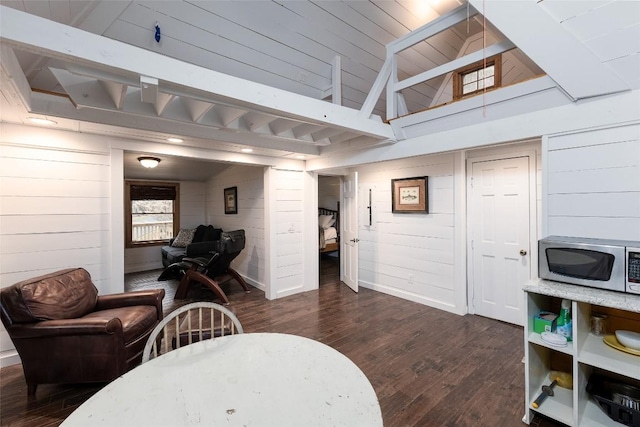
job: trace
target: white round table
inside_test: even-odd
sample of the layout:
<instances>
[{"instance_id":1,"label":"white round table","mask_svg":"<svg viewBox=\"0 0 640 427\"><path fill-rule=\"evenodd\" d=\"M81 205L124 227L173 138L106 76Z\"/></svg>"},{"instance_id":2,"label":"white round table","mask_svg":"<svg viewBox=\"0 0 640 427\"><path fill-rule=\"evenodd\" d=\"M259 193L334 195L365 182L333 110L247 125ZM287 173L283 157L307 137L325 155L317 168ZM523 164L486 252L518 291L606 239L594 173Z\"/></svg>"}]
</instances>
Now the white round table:
<instances>
[{"instance_id":1,"label":"white round table","mask_svg":"<svg viewBox=\"0 0 640 427\"><path fill-rule=\"evenodd\" d=\"M380 408L374 389L362 371L347 357L325 344L300 336L270 333L251 333L228 336L204 341L177 349L137 367L110 383L84 403L61 424L65 427L108 426L120 427L131 426L267 426L280 427L291 426L306 427L317 426L374 427L383 425Z\"/></svg>"}]
</instances>

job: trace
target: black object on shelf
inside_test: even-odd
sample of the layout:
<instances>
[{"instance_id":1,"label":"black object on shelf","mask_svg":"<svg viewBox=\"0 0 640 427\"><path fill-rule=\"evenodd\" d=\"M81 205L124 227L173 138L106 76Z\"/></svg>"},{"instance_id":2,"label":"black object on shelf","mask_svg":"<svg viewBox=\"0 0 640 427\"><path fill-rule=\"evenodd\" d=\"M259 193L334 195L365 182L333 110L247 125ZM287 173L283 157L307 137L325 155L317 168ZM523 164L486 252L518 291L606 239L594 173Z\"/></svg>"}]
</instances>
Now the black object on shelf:
<instances>
[{"instance_id":1,"label":"black object on shelf","mask_svg":"<svg viewBox=\"0 0 640 427\"><path fill-rule=\"evenodd\" d=\"M640 388L636 387L632 385L614 381L600 375L594 374L589 379L587 386L587 392L591 394L598 403L601 409L613 420L627 426L636 427L640 427Z\"/></svg>"}]
</instances>

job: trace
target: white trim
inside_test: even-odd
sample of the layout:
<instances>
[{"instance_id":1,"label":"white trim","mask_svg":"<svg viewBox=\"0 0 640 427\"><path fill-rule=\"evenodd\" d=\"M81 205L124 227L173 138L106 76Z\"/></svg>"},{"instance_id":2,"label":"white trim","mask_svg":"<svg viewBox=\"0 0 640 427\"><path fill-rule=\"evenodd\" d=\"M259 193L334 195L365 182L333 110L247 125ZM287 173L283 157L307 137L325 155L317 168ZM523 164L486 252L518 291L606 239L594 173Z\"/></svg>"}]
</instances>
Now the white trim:
<instances>
[{"instance_id":1,"label":"white trim","mask_svg":"<svg viewBox=\"0 0 640 427\"><path fill-rule=\"evenodd\" d=\"M467 270L460 267L467 264L467 242L468 238L467 233L467 201L466 182L467 180L465 171L466 155L465 151L460 151L454 154L454 227L454 252L453 256L454 262L454 273L454 300L456 308L462 312L467 312L469 304L466 290L468 281Z\"/></svg>"},{"instance_id":2,"label":"white trim","mask_svg":"<svg viewBox=\"0 0 640 427\"><path fill-rule=\"evenodd\" d=\"M482 155L482 151L478 153L471 153L467 152L466 163L466 187L467 191L465 217L466 215L467 240L466 245L467 253L472 255L472 239L468 234L472 228L468 223L469 219L468 211L471 203L469 197L472 193L471 187L472 169L474 163L478 162L493 161L514 158L528 157L529 171L529 246L528 250L530 263L529 268L530 274L530 278L537 277L537 231L538 227L537 220L537 191L536 193L537 179L536 175L537 167L537 146L537 142L529 142L524 146L511 146L502 148L498 147L494 153ZM466 261L467 283L468 313L475 314L475 309L473 302L473 257L469 255Z\"/></svg>"},{"instance_id":3,"label":"white trim","mask_svg":"<svg viewBox=\"0 0 640 427\"><path fill-rule=\"evenodd\" d=\"M383 285L375 284L370 282L359 280L359 286L369 289L387 294L435 308L455 314L460 315L466 314L466 311L454 305L446 303L420 295L395 288L393 288Z\"/></svg>"},{"instance_id":4,"label":"white trim","mask_svg":"<svg viewBox=\"0 0 640 427\"><path fill-rule=\"evenodd\" d=\"M276 192L272 190L275 184L274 173L274 169L267 167L264 172L264 228L265 232L264 236L265 240L265 297L269 300L278 298L276 284L277 261L275 244L276 242L276 208L275 199Z\"/></svg>"},{"instance_id":5,"label":"white trim","mask_svg":"<svg viewBox=\"0 0 640 427\"><path fill-rule=\"evenodd\" d=\"M0 355L0 368L4 368L10 366L20 364L21 360L16 350L12 348L12 350L3 351Z\"/></svg>"},{"instance_id":6,"label":"white trim","mask_svg":"<svg viewBox=\"0 0 640 427\"><path fill-rule=\"evenodd\" d=\"M303 284L304 291L314 290L319 288L319 254L318 231L318 173L314 172L304 172L304 190L303 195L304 199L302 217L303 215L303 238L305 243L303 246L304 255L303 268L304 273Z\"/></svg>"},{"instance_id":7,"label":"white trim","mask_svg":"<svg viewBox=\"0 0 640 427\"><path fill-rule=\"evenodd\" d=\"M104 284L109 287L107 293L117 293L124 292L125 247L124 192L124 153L122 149L110 149L111 191L111 198L110 202L111 206L110 216L111 230L110 229L111 258L108 265L110 276L108 283Z\"/></svg>"}]
</instances>

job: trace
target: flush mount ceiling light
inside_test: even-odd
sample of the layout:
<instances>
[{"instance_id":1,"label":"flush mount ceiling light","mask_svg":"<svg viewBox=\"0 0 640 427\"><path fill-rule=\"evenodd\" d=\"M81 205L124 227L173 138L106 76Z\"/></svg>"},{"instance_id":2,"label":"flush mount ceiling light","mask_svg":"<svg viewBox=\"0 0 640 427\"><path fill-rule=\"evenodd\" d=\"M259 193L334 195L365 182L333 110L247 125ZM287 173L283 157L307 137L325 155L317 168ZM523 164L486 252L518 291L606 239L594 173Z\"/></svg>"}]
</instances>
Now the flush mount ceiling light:
<instances>
[{"instance_id":1,"label":"flush mount ceiling light","mask_svg":"<svg viewBox=\"0 0 640 427\"><path fill-rule=\"evenodd\" d=\"M33 123L41 125L54 125L58 123L54 121L44 118L32 117L28 117L29 118L27 119Z\"/></svg>"},{"instance_id":2,"label":"flush mount ceiling light","mask_svg":"<svg viewBox=\"0 0 640 427\"><path fill-rule=\"evenodd\" d=\"M297 154L296 159L298 159L302 160L306 158L304 155L298 155Z\"/></svg>"},{"instance_id":3,"label":"flush mount ceiling light","mask_svg":"<svg viewBox=\"0 0 640 427\"><path fill-rule=\"evenodd\" d=\"M142 156L144 157L138 157L138 160L143 167L148 168L154 168L158 165L161 160L161 159L154 157Z\"/></svg>"},{"instance_id":4,"label":"flush mount ceiling light","mask_svg":"<svg viewBox=\"0 0 640 427\"><path fill-rule=\"evenodd\" d=\"M167 141L174 143L182 143L183 141L183 139L175 137L169 137L171 138L167 138Z\"/></svg>"},{"instance_id":5,"label":"flush mount ceiling light","mask_svg":"<svg viewBox=\"0 0 640 427\"><path fill-rule=\"evenodd\" d=\"M253 152L253 149L249 148L243 148L241 151L245 153L249 153Z\"/></svg>"}]
</instances>

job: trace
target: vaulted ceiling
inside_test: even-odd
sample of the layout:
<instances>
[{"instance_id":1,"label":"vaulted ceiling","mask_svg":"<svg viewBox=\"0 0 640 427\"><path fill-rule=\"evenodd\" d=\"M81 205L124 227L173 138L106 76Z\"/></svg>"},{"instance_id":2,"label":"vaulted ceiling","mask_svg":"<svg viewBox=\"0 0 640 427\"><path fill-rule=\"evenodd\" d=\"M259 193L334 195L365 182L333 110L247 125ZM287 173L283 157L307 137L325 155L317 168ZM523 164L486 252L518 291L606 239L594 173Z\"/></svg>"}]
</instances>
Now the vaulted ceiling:
<instances>
[{"instance_id":1,"label":"vaulted ceiling","mask_svg":"<svg viewBox=\"0 0 640 427\"><path fill-rule=\"evenodd\" d=\"M284 157L313 157L328 152L392 143L395 137L386 122L385 92L374 103L371 116L359 113L387 57L387 44L456 9L467 11L469 18L396 55L398 80L415 76L459 58L467 42L482 31L484 24L494 40L510 40L533 56L531 61L522 51L514 57L535 75L539 67L562 82L567 59L541 53L534 44L544 36L510 27L527 25L524 21L513 25L497 14L493 25L473 12L488 12L497 2L474 0L471 6L457 0L293 1L158 1L0 0L0 5L46 19L32 22L19 41L2 39L3 76L13 82L14 87L29 86L29 112L19 108L19 95L2 86L2 121L23 123L34 112L43 117L55 117L59 128L166 143L166 137L177 136L190 146L236 152L251 147L255 154ZM544 0L530 3L587 50L595 51L601 61L633 86L636 76L623 75L629 64L640 64L630 45L619 41L639 34L638 2ZM439 76L402 92L409 112L432 108L446 76ZM588 25L605 17L603 34L596 37ZM606 18L625 16L628 22L606 23ZM615 52L602 48L610 42L619 42ZM512 5L509 13L517 13L517 7Z\"/></svg>"}]
</instances>

